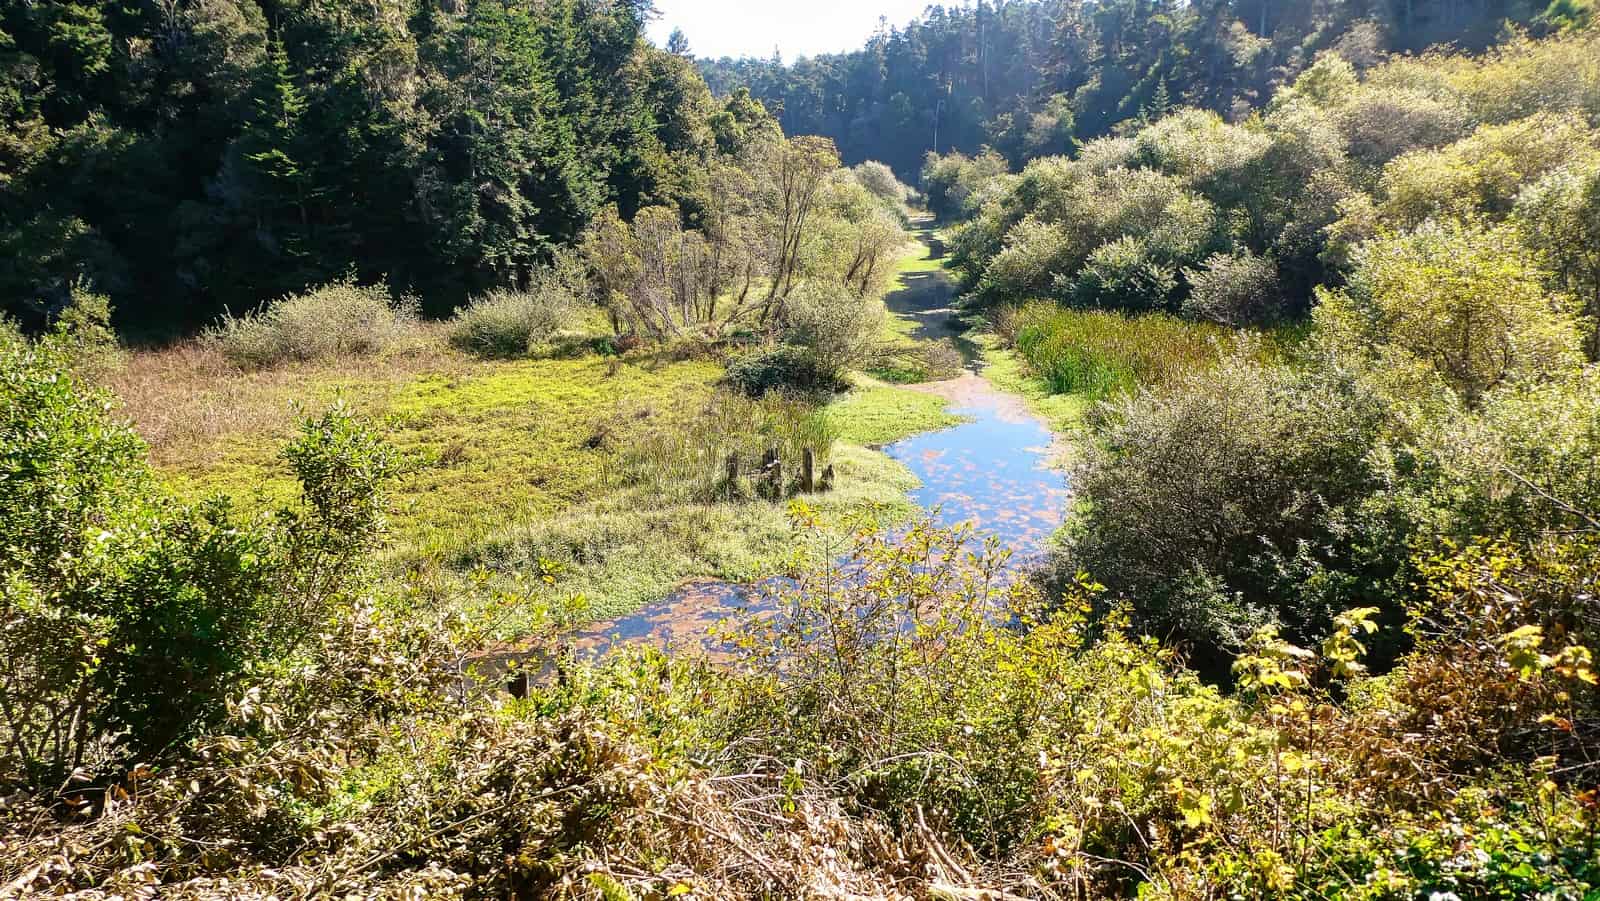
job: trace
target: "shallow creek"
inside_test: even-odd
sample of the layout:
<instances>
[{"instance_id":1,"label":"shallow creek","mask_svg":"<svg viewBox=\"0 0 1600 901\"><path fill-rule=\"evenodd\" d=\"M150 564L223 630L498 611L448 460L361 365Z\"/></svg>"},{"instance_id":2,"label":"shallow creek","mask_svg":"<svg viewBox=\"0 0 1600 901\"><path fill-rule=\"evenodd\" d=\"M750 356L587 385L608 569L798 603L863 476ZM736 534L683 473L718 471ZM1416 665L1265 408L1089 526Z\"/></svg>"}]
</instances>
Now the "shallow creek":
<instances>
[{"instance_id":1,"label":"shallow creek","mask_svg":"<svg viewBox=\"0 0 1600 901\"><path fill-rule=\"evenodd\" d=\"M969 420L949 428L915 435L880 448L882 452L908 467L922 483L910 496L917 505L934 512L937 524L974 523L978 537L993 535L1015 552L1008 565L1017 568L1039 560L1048 537L1061 523L1067 500L1065 472L1051 466L1056 436L1028 410L1020 398L997 390L982 374L974 347L960 336L965 327L951 306L957 291L943 270L908 274L905 287L885 298L890 312L914 321L916 337L952 339L968 361L967 370L958 378L914 387L946 397L953 412ZM617 642L649 642L662 645L703 644L709 627L738 610L759 610L771 601L761 584L746 585L707 580L687 583L667 597L631 615L596 625L578 637L578 646L596 650ZM936 239L925 231L921 236L937 259L943 252Z\"/></svg>"}]
</instances>

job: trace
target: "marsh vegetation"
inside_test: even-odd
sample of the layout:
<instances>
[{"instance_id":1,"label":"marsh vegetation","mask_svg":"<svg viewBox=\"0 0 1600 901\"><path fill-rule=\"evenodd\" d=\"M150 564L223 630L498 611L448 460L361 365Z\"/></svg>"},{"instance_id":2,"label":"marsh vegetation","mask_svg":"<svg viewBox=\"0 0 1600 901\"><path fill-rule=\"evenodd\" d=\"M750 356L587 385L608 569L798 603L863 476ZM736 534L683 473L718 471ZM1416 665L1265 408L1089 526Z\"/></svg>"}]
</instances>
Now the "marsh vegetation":
<instances>
[{"instance_id":1,"label":"marsh vegetation","mask_svg":"<svg viewBox=\"0 0 1600 901\"><path fill-rule=\"evenodd\" d=\"M713 97L679 37L664 51L641 39L649 3L278 4L233 1L158 5L33 4L0 10L0 242L7 317L0 320L0 897L1115 898L1590 898L1600 891L1600 308L1600 39L1587 4L1173 4L1017 2L938 11L847 56L795 63L704 63L723 91ZM939 86L956 152L860 153ZM981 57L949 56L954 78L913 78L970 30ZM676 615L695 635L663 648L652 617ZM986 88L991 39L1018 45ZM844 140L784 134L778 119L839 132ZM879 81L827 81L874 58Z\"/></svg>"}]
</instances>

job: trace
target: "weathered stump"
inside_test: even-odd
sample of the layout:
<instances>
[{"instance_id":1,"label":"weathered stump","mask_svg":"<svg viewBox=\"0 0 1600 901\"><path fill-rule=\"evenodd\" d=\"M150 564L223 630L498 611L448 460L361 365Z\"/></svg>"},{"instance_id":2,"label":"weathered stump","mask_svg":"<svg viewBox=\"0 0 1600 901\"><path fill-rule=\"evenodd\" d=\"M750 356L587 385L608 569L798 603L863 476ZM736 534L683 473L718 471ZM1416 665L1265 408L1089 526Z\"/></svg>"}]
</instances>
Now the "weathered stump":
<instances>
[{"instance_id":1,"label":"weathered stump","mask_svg":"<svg viewBox=\"0 0 1600 901\"><path fill-rule=\"evenodd\" d=\"M739 489L738 485L739 473L739 458L737 453L730 453L725 462L725 479L727 496L732 497L737 496Z\"/></svg>"},{"instance_id":2,"label":"weathered stump","mask_svg":"<svg viewBox=\"0 0 1600 901\"><path fill-rule=\"evenodd\" d=\"M833 465L829 464L823 471L818 490L825 492L833 489L835 478L835 471Z\"/></svg>"},{"instance_id":3,"label":"weathered stump","mask_svg":"<svg viewBox=\"0 0 1600 901\"><path fill-rule=\"evenodd\" d=\"M770 498L781 498L784 493L783 489L782 464L777 448L769 448L764 454L761 473L764 493Z\"/></svg>"},{"instance_id":4,"label":"weathered stump","mask_svg":"<svg viewBox=\"0 0 1600 901\"><path fill-rule=\"evenodd\" d=\"M815 489L815 454L812 448L807 447L803 450L800 480L800 490L804 493L812 493Z\"/></svg>"}]
</instances>

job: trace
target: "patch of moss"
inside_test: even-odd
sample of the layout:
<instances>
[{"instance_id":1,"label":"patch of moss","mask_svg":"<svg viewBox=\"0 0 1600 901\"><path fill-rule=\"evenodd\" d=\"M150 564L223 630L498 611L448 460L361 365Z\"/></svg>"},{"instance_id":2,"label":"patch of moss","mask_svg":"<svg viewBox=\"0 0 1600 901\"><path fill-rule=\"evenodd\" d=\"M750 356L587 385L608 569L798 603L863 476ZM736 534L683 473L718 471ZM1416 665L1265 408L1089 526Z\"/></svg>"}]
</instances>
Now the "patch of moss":
<instances>
[{"instance_id":1,"label":"patch of moss","mask_svg":"<svg viewBox=\"0 0 1600 901\"><path fill-rule=\"evenodd\" d=\"M918 433L956 425L967 420L948 411L946 400L929 393L893 386L866 376L859 376L853 390L828 406L827 412L843 441L864 445L881 445Z\"/></svg>"}]
</instances>

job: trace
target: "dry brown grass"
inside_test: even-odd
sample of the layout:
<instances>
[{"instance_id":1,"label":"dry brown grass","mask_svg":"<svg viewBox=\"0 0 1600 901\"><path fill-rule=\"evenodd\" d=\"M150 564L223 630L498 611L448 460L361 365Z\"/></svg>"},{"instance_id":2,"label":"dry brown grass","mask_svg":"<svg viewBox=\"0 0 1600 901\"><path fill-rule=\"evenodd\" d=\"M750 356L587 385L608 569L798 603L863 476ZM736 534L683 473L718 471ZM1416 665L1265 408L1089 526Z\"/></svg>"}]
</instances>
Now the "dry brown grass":
<instances>
[{"instance_id":1,"label":"dry brown grass","mask_svg":"<svg viewBox=\"0 0 1600 901\"><path fill-rule=\"evenodd\" d=\"M447 346L441 325L422 326L416 340L393 352L373 357L350 357L326 361L288 364L269 369L246 371L230 363L215 347L193 339L159 349L129 353L125 362L99 379L117 397L120 409L150 446L152 459L158 466L181 462L231 436L286 435L296 419L296 406L341 397L366 412L382 411L388 396L421 374L460 375L475 364L472 358Z\"/></svg>"}]
</instances>

